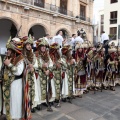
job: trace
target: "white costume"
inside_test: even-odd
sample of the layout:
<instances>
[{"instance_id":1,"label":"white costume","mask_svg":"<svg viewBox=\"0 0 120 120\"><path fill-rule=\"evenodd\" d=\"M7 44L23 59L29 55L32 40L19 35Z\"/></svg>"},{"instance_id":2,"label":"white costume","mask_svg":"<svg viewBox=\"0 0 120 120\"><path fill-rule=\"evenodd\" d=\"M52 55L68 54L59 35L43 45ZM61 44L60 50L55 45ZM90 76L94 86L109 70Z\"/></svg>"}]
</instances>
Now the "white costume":
<instances>
[{"instance_id":1,"label":"white costume","mask_svg":"<svg viewBox=\"0 0 120 120\"><path fill-rule=\"evenodd\" d=\"M15 57L14 61L9 63L9 65L5 65L4 70L4 80L3 84L4 100L4 108L3 113L5 113L7 118L7 119L11 120L12 119L18 119L22 118L22 96L23 98L22 94L23 90L22 92L22 75L24 68L23 55L22 57L19 53L19 55ZM17 43L14 42L20 42L20 39L18 38L13 38L11 41L11 37L10 37L6 45L7 49L14 50L16 52L21 53L19 52L23 49L18 48ZM17 48L17 52L16 50L15 48Z\"/></svg>"},{"instance_id":2,"label":"white costume","mask_svg":"<svg viewBox=\"0 0 120 120\"><path fill-rule=\"evenodd\" d=\"M38 89L37 79L34 73L34 77L35 91L35 95L33 103L32 108L36 107L39 101L39 98ZM34 62L33 66L35 70L38 68L38 62L36 57L34 56L35 64Z\"/></svg>"},{"instance_id":3,"label":"white costume","mask_svg":"<svg viewBox=\"0 0 120 120\"><path fill-rule=\"evenodd\" d=\"M10 110L11 118L14 119L18 119L22 118L22 77L18 79L16 79L11 83L10 92ZM22 75L24 68L24 64L23 60L21 60L14 66L16 67L16 71L11 73L14 74L12 75L18 76ZM4 106L4 111L2 112L6 113L5 107ZM8 75L11 76L11 74ZM10 64L9 67L11 64L10 62Z\"/></svg>"}]
</instances>

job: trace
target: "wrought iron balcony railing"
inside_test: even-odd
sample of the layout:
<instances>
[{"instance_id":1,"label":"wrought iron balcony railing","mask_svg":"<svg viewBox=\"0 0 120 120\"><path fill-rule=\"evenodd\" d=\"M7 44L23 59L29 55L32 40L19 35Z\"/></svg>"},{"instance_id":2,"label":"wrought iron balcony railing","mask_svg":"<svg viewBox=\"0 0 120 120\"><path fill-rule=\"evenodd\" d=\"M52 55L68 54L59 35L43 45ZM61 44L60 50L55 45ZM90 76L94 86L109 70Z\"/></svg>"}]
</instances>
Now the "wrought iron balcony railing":
<instances>
[{"instance_id":1,"label":"wrought iron balcony railing","mask_svg":"<svg viewBox=\"0 0 120 120\"><path fill-rule=\"evenodd\" d=\"M40 7L44 8L45 6L46 5L42 2L39 3L35 2L34 1L34 5Z\"/></svg>"},{"instance_id":2,"label":"wrought iron balcony railing","mask_svg":"<svg viewBox=\"0 0 120 120\"><path fill-rule=\"evenodd\" d=\"M80 16L80 19L84 21L91 22L90 18L84 16Z\"/></svg>"},{"instance_id":3,"label":"wrought iron balcony railing","mask_svg":"<svg viewBox=\"0 0 120 120\"><path fill-rule=\"evenodd\" d=\"M9 0L12 1L19 2L29 4L30 5L34 5L34 0Z\"/></svg>"},{"instance_id":4,"label":"wrought iron balcony railing","mask_svg":"<svg viewBox=\"0 0 120 120\"><path fill-rule=\"evenodd\" d=\"M113 18L111 19L110 20L110 24L117 24L117 18Z\"/></svg>"},{"instance_id":5,"label":"wrought iron balcony railing","mask_svg":"<svg viewBox=\"0 0 120 120\"><path fill-rule=\"evenodd\" d=\"M38 2L35 0L10 0L12 1L16 1L22 3L28 4L29 5L33 5L34 6L43 8L49 10L59 13L73 17L73 12L63 8L59 7L55 5L42 2Z\"/></svg>"},{"instance_id":6,"label":"wrought iron balcony railing","mask_svg":"<svg viewBox=\"0 0 120 120\"><path fill-rule=\"evenodd\" d=\"M73 12L71 11L69 11L65 9L51 4L50 6L50 10L53 11L66 15L73 17Z\"/></svg>"},{"instance_id":7,"label":"wrought iron balcony railing","mask_svg":"<svg viewBox=\"0 0 120 120\"><path fill-rule=\"evenodd\" d=\"M87 3L89 1L87 0L79 0L82 2Z\"/></svg>"}]
</instances>

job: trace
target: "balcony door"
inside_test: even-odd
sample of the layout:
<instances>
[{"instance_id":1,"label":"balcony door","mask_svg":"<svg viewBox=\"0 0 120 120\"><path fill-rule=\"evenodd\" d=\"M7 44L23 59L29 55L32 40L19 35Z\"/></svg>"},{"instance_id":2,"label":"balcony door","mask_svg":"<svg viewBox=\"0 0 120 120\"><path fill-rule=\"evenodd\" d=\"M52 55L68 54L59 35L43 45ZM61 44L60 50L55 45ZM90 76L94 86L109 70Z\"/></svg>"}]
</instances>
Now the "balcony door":
<instances>
[{"instance_id":1,"label":"balcony door","mask_svg":"<svg viewBox=\"0 0 120 120\"><path fill-rule=\"evenodd\" d=\"M45 0L34 0L34 5L40 7L44 8Z\"/></svg>"},{"instance_id":2,"label":"balcony door","mask_svg":"<svg viewBox=\"0 0 120 120\"><path fill-rule=\"evenodd\" d=\"M60 13L67 15L67 0L60 0Z\"/></svg>"},{"instance_id":3,"label":"balcony door","mask_svg":"<svg viewBox=\"0 0 120 120\"><path fill-rule=\"evenodd\" d=\"M86 20L86 6L82 5L80 5L80 19L85 20Z\"/></svg>"}]
</instances>

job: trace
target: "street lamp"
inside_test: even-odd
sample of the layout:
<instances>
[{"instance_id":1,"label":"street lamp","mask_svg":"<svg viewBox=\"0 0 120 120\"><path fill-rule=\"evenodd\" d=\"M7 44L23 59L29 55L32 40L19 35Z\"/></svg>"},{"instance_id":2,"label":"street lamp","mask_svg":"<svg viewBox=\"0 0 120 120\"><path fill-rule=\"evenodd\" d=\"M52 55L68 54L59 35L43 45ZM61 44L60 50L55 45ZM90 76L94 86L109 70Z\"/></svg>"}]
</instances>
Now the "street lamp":
<instances>
[{"instance_id":1,"label":"street lamp","mask_svg":"<svg viewBox=\"0 0 120 120\"><path fill-rule=\"evenodd\" d=\"M96 34L98 34L96 32L97 24L93 24L92 26L93 32L93 42L94 46L98 41L97 40Z\"/></svg>"}]
</instances>

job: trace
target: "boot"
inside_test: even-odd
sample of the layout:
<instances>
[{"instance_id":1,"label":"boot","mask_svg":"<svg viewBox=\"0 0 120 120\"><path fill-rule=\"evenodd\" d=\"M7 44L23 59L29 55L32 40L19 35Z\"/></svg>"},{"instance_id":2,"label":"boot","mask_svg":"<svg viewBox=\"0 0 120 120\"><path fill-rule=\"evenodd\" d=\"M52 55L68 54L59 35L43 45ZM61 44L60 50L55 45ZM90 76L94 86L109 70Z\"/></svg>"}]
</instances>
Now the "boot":
<instances>
[{"instance_id":1,"label":"boot","mask_svg":"<svg viewBox=\"0 0 120 120\"><path fill-rule=\"evenodd\" d=\"M57 108L60 108L61 106L60 102L59 101L55 107Z\"/></svg>"},{"instance_id":2,"label":"boot","mask_svg":"<svg viewBox=\"0 0 120 120\"><path fill-rule=\"evenodd\" d=\"M38 110L42 110L42 105L40 104L41 105L37 105L36 109Z\"/></svg>"},{"instance_id":3,"label":"boot","mask_svg":"<svg viewBox=\"0 0 120 120\"><path fill-rule=\"evenodd\" d=\"M49 112L53 112L53 109L49 106L48 105L47 111Z\"/></svg>"},{"instance_id":4,"label":"boot","mask_svg":"<svg viewBox=\"0 0 120 120\"><path fill-rule=\"evenodd\" d=\"M80 95L77 97L82 98L82 95Z\"/></svg>"},{"instance_id":5,"label":"boot","mask_svg":"<svg viewBox=\"0 0 120 120\"><path fill-rule=\"evenodd\" d=\"M35 108L32 108L31 111L33 113L35 113L36 109L35 111Z\"/></svg>"},{"instance_id":6,"label":"boot","mask_svg":"<svg viewBox=\"0 0 120 120\"><path fill-rule=\"evenodd\" d=\"M95 86L94 89L95 91L99 91L98 90Z\"/></svg>"},{"instance_id":7,"label":"boot","mask_svg":"<svg viewBox=\"0 0 120 120\"><path fill-rule=\"evenodd\" d=\"M107 90L107 88L108 87L104 86L104 90Z\"/></svg>"},{"instance_id":8,"label":"boot","mask_svg":"<svg viewBox=\"0 0 120 120\"><path fill-rule=\"evenodd\" d=\"M72 98L70 97L68 97L68 102L71 103L72 103Z\"/></svg>"},{"instance_id":9,"label":"boot","mask_svg":"<svg viewBox=\"0 0 120 120\"><path fill-rule=\"evenodd\" d=\"M63 98L62 101L65 102L66 102L66 98Z\"/></svg>"},{"instance_id":10,"label":"boot","mask_svg":"<svg viewBox=\"0 0 120 120\"><path fill-rule=\"evenodd\" d=\"M110 89L113 91L115 91L115 89L112 85Z\"/></svg>"}]
</instances>

